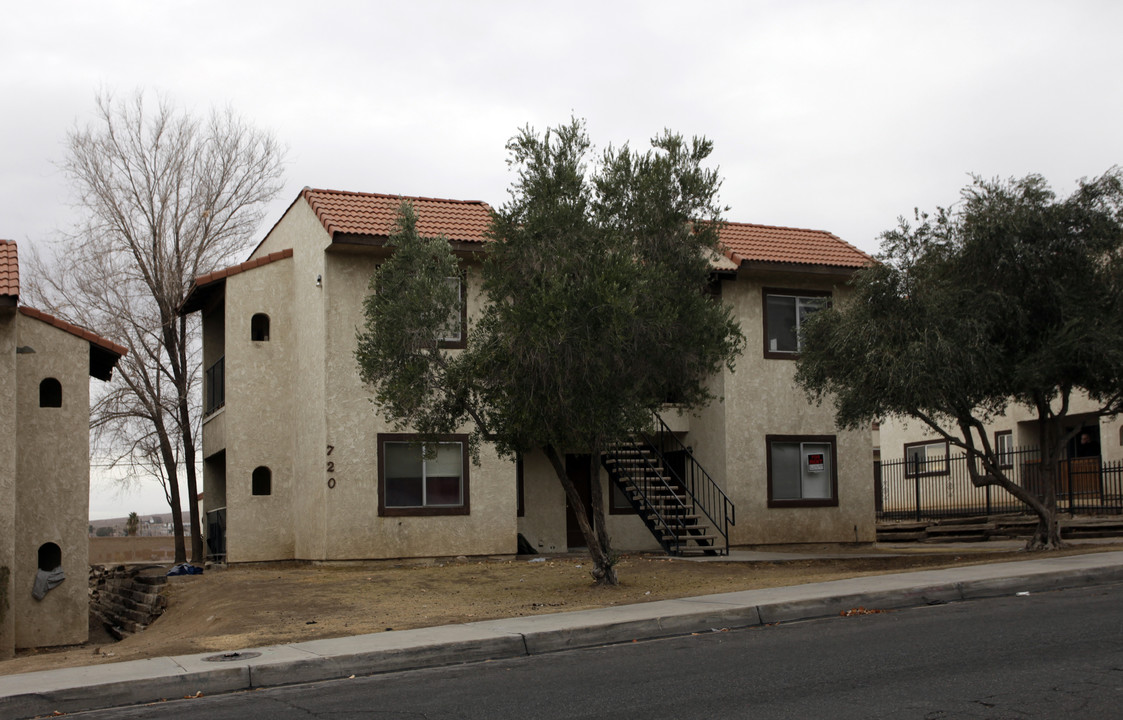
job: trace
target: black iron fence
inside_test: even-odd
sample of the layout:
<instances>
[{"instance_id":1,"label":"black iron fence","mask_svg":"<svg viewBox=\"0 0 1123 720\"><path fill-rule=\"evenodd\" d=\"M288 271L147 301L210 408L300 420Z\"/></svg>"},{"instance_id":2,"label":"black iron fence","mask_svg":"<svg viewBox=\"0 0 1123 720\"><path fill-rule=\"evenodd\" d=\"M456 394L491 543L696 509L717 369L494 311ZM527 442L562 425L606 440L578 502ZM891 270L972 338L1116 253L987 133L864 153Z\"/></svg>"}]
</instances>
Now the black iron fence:
<instances>
[{"instance_id":1,"label":"black iron fence","mask_svg":"<svg viewBox=\"0 0 1123 720\"><path fill-rule=\"evenodd\" d=\"M923 520L998 514L1031 513L1027 506L1002 488L992 486L976 487L970 480L966 455L953 455L936 459L920 460L913 458L875 463L875 502L878 520ZM1123 514L1123 461L1105 462L1098 456L1062 460L1055 479L1058 510L1072 514ZM1038 449L1026 448L1005 453L1007 477L1040 497L1044 493L1045 481Z\"/></svg>"}]
</instances>

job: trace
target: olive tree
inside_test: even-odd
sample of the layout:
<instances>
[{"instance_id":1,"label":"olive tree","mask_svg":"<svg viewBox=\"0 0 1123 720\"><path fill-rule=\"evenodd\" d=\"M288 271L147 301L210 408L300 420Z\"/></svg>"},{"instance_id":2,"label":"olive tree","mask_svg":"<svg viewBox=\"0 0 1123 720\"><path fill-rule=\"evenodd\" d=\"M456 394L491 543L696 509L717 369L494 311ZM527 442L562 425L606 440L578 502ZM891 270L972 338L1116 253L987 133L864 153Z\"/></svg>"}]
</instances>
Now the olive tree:
<instances>
[{"instance_id":1,"label":"olive tree","mask_svg":"<svg viewBox=\"0 0 1123 720\"><path fill-rule=\"evenodd\" d=\"M597 478L601 451L639 429L668 398L693 408L711 400L705 379L736 359L744 340L728 309L709 294L711 252L715 251L721 214L718 173L702 166L713 147L706 139L687 140L668 131L654 139L648 152L609 148L593 162L584 123L576 121L541 134L524 128L507 145L517 177L506 204L492 213L489 242L481 268L484 307L474 319L465 350L445 351L436 340L458 301L446 279L459 271L447 241L418 237L412 208L403 205L394 255L373 276L356 354L364 381L372 387L380 410L396 422L433 435L471 426L473 442L491 441L504 456L541 449L556 473L587 541L597 583L616 584L615 556L605 525L605 502L597 482L592 483L592 517L588 516L564 465L566 453L589 455L590 477Z\"/></svg>"},{"instance_id":2,"label":"olive tree","mask_svg":"<svg viewBox=\"0 0 1123 720\"><path fill-rule=\"evenodd\" d=\"M1031 508L1040 519L1029 548L1054 548L1061 545L1056 510L1056 479L1066 444L1076 430L1066 433L1064 421L1078 393L1092 400L1097 416L1118 414L1123 406L1123 173L1114 168L1099 178L1081 181L1071 196L1059 199L1038 174L1002 182L974 178L955 206L924 215L883 234L880 262L854 276L855 292L850 301L819 313L807 324L796 378L814 401L833 401L839 424L853 429L892 415L915 418L965 453L973 485L1001 487ZM1012 405L1027 407L1036 415L1043 481L1038 490L1018 484L1000 459L985 426Z\"/></svg>"}]
</instances>

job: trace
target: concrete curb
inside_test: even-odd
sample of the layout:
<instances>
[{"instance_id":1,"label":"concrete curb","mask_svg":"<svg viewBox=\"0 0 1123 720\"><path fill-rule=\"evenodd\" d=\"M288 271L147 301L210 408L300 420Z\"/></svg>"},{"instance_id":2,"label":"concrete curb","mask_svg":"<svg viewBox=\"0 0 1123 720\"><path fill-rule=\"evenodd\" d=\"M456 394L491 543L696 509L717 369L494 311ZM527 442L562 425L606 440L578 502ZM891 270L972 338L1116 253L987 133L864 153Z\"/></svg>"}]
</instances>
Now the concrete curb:
<instances>
[{"instance_id":1,"label":"concrete curb","mask_svg":"<svg viewBox=\"0 0 1123 720\"><path fill-rule=\"evenodd\" d=\"M728 593L640 604L314 641L242 650L237 658L215 662L216 653L190 655L0 676L0 716L13 719L129 705L260 688L479 661L519 657L608 644L827 617L856 608L895 609L1118 582L1123 581L1123 551L855 578L822 583Z\"/></svg>"}]
</instances>

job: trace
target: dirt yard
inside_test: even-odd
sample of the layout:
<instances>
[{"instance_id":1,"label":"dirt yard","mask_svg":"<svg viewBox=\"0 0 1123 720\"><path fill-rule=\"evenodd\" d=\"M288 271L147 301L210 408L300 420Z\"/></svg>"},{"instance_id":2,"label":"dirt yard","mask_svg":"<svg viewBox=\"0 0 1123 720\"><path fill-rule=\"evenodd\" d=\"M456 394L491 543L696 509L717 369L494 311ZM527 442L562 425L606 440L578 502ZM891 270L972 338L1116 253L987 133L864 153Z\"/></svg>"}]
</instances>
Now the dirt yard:
<instances>
[{"instance_id":1,"label":"dirt yard","mask_svg":"<svg viewBox=\"0 0 1123 720\"><path fill-rule=\"evenodd\" d=\"M953 553L933 554L921 545L903 555L857 556L871 549L853 550L850 557L776 562L694 562L647 555L624 556L619 566L620 586L611 589L592 586L587 557L570 555L530 559L455 559L423 563L381 562L336 565L268 564L209 570L203 575L168 579L168 611L147 629L116 644L101 628L91 628L91 642L81 646L22 652L14 659L0 662L0 675L170 655L239 650L257 646L500 618L551 613L749 589L800 584L850 577L1028 558L1024 552L994 551L981 544ZM1123 549L1123 544L1078 546L1052 554ZM838 547L818 551L839 553Z\"/></svg>"}]
</instances>

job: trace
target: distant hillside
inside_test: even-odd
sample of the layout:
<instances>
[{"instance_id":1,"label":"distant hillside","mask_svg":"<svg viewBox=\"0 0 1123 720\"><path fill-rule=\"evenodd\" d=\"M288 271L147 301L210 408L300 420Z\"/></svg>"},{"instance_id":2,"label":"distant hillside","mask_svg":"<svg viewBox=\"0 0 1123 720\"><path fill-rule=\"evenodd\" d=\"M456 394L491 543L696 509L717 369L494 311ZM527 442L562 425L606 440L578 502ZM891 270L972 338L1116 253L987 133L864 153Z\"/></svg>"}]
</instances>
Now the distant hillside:
<instances>
[{"instance_id":1,"label":"distant hillside","mask_svg":"<svg viewBox=\"0 0 1123 720\"><path fill-rule=\"evenodd\" d=\"M165 536L173 534L173 513L164 513L139 515L138 536ZM109 536L124 536L128 517L123 517L88 521L89 529L89 537L98 536L98 529L109 528ZM182 518L186 532L190 525L188 511L183 511ZM101 536L105 536L106 531L102 530Z\"/></svg>"}]
</instances>

